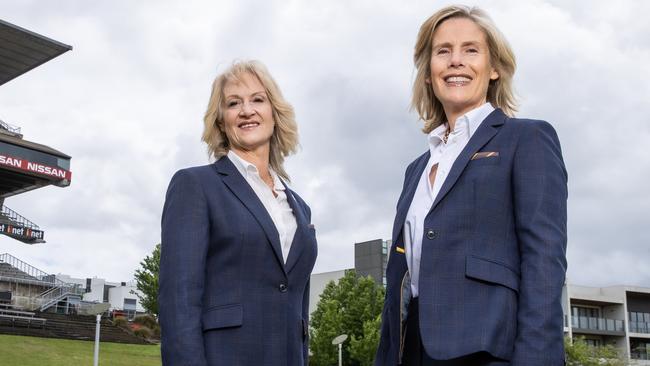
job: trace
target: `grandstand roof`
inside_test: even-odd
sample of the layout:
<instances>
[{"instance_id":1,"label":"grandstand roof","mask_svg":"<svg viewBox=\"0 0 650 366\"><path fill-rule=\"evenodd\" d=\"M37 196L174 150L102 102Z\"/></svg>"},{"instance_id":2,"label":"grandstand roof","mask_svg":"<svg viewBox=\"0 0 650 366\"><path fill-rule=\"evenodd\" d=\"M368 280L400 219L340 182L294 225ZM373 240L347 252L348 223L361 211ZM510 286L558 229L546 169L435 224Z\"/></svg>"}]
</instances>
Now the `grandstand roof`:
<instances>
[{"instance_id":1,"label":"grandstand roof","mask_svg":"<svg viewBox=\"0 0 650 366\"><path fill-rule=\"evenodd\" d=\"M5 83L50 60L72 49L70 46L22 28L4 21L0 19L0 85Z\"/></svg>"},{"instance_id":2,"label":"grandstand roof","mask_svg":"<svg viewBox=\"0 0 650 366\"><path fill-rule=\"evenodd\" d=\"M0 131L0 142L6 142L15 145L23 147L53 155L67 159L72 159L69 155L52 148L48 146L25 140L24 139L5 134Z\"/></svg>"}]
</instances>

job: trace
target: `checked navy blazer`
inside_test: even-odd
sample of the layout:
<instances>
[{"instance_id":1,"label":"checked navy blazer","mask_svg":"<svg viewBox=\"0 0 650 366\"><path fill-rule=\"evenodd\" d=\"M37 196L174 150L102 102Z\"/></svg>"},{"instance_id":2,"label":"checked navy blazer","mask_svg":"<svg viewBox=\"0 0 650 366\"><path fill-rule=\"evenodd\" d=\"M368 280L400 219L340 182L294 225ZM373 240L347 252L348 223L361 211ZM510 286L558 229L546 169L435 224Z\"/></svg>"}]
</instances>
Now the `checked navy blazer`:
<instances>
[{"instance_id":1,"label":"checked navy blazer","mask_svg":"<svg viewBox=\"0 0 650 366\"><path fill-rule=\"evenodd\" d=\"M252 366L273 365L302 366L308 363L308 320L309 280L317 254L317 245L309 207L294 191L286 189L287 198L296 218L297 227L292 245L285 265L282 255L279 236L271 218L251 187L227 157L223 157L213 164L180 170L173 177L168 189L162 217L162 236L159 299L163 365L181 365L204 366L227 365Z\"/></svg>"},{"instance_id":2,"label":"checked navy blazer","mask_svg":"<svg viewBox=\"0 0 650 366\"><path fill-rule=\"evenodd\" d=\"M419 325L423 346L429 356L435 359L450 359L482 351L510 362L511 366L556 366L564 364L561 294L567 265L565 253L567 237L567 176L557 135L551 125L544 121L509 118L497 108L483 121L458 157L425 219L419 282ZM403 227L406 215L429 156L428 151L409 165L406 171L403 189L398 201L392 236L393 242L387 267L387 290L382 318L381 339L375 362L376 366L394 366L401 362L409 297L408 270L404 255Z\"/></svg>"}]
</instances>

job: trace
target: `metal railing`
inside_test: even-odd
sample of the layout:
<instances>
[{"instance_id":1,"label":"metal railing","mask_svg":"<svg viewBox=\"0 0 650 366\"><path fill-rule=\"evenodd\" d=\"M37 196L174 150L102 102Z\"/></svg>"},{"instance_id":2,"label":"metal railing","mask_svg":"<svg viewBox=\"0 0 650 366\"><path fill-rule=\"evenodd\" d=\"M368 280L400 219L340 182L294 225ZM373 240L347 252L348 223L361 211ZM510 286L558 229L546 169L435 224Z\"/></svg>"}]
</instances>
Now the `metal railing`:
<instances>
[{"instance_id":1,"label":"metal railing","mask_svg":"<svg viewBox=\"0 0 650 366\"><path fill-rule=\"evenodd\" d=\"M40 230L40 227L21 215L4 205L2 205L0 213L3 217L4 216L14 223L19 225L25 227L35 230Z\"/></svg>"},{"instance_id":2,"label":"metal railing","mask_svg":"<svg viewBox=\"0 0 650 366\"><path fill-rule=\"evenodd\" d=\"M32 308L34 309L39 308L40 311L44 311L55 304L69 296L77 296L82 297L84 292L80 284L65 284L47 290L42 293L33 299L33 303Z\"/></svg>"},{"instance_id":3,"label":"metal railing","mask_svg":"<svg viewBox=\"0 0 650 366\"><path fill-rule=\"evenodd\" d=\"M619 320L611 319L595 317L577 317L573 316L571 319L571 326L576 329L593 330L603 331L620 332L625 332L624 320Z\"/></svg>"},{"instance_id":4,"label":"metal railing","mask_svg":"<svg viewBox=\"0 0 650 366\"><path fill-rule=\"evenodd\" d=\"M63 285L66 283L57 279L55 275L49 274L7 253L2 253L4 254L0 254L0 263L6 263L10 265L19 271L22 272L38 281L43 282L50 284L54 286L59 285Z\"/></svg>"},{"instance_id":5,"label":"metal railing","mask_svg":"<svg viewBox=\"0 0 650 366\"><path fill-rule=\"evenodd\" d=\"M633 321L629 321L629 328L630 332L639 333L650 334L650 322Z\"/></svg>"},{"instance_id":6,"label":"metal railing","mask_svg":"<svg viewBox=\"0 0 650 366\"><path fill-rule=\"evenodd\" d=\"M2 277L12 280L16 280L21 282L28 280L33 283L50 287L39 295L30 299L30 308L33 310L39 309L43 311L69 296L77 296L82 297L85 291L80 284L67 283L57 279L55 275L51 275L7 253L4 253L0 255L0 263L5 263L11 266L16 271L20 272L21 276L24 275L33 279L27 279L23 277L18 277L18 274L14 274L14 278L4 275Z\"/></svg>"},{"instance_id":7,"label":"metal railing","mask_svg":"<svg viewBox=\"0 0 650 366\"><path fill-rule=\"evenodd\" d=\"M0 119L0 128L15 134L21 134L21 128L16 126L10 125L12 124L7 123Z\"/></svg>"}]
</instances>

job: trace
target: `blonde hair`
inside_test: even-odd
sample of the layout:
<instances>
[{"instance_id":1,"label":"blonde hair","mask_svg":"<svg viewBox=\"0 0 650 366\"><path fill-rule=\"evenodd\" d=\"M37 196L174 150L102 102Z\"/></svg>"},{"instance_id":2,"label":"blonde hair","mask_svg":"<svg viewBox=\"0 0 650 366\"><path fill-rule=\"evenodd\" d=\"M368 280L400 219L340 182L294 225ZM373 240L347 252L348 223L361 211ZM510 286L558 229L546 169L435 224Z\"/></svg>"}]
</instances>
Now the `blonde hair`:
<instances>
[{"instance_id":1,"label":"blonde hair","mask_svg":"<svg viewBox=\"0 0 650 366\"><path fill-rule=\"evenodd\" d=\"M486 12L476 7L470 7L462 5L452 5L439 10L426 20L420 28L415 45L414 60L416 71L411 104L411 109L415 109L425 124L422 132L428 133L447 120L442 104L434 94L432 85L426 81L431 79L430 62L432 54L434 33L439 25L450 18L463 17L471 20L481 28L486 38L489 51L491 65L499 75L498 79L490 81L487 93L487 101L496 107L502 109L506 115L512 116L516 110L517 103L513 88L512 81L516 67L515 57L510 45Z\"/></svg>"},{"instance_id":2,"label":"blonde hair","mask_svg":"<svg viewBox=\"0 0 650 366\"><path fill-rule=\"evenodd\" d=\"M204 130L201 138L207 145L209 155L217 159L227 154L230 148L230 143L225 132L223 115L224 116L225 101L224 88L227 83L231 81L239 82L242 74L246 73L257 78L262 85L269 99L272 108L275 125L270 144L270 150L269 163L272 169L282 178L290 180L283 166L284 158L296 151L298 144L298 130L293 107L285 100L277 84L263 64L255 60L249 61L236 61L227 69L216 77L212 85L212 90L204 120Z\"/></svg>"}]
</instances>

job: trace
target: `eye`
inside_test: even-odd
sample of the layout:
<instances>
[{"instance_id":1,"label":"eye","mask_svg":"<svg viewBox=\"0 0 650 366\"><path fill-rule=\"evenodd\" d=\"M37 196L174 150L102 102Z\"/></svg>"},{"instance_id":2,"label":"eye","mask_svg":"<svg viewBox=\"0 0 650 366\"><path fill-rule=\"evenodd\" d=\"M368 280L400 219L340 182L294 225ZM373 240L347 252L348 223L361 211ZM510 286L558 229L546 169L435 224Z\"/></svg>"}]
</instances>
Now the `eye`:
<instances>
[{"instance_id":1,"label":"eye","mask_svg":"<svg viewBox=\"0 0 650 366\"><path fill-rule=\"evenodd\" d=\"M442 55L447 54L449 53L449 49L447 48L439 48L436 52L437 55Z\"/></svg>"},{"instance_id":2,"label":"eye","mask_svg":"<svg viewBox=\"0 0 650 366\"><path fill-rule=\"evenodd\" d=\"M476 48L471 47L466 50L466 52L474 54L479 53L479 50Z\"/></svg>"},{"instance_id":3,"label":"eye","mask_svg":"<svg viewBox=\"0 0 650 366\"><path fill-rule=\"evenodd\" d=\"M262 96L257 96L253 98L253 102L258 103L264 103L266 100L266 98Z\"/></svg>"},{"instance_id":4,"label":"eye","mask_svg":"<svg viewBox=\"0 0 650 366\"><path fill-rule=\"evenodd\" d=\"M227 102L227 107L230 108L238 106L240 102L238 101L240 100L231 100Z\"/></svg>"}]
</instances>

